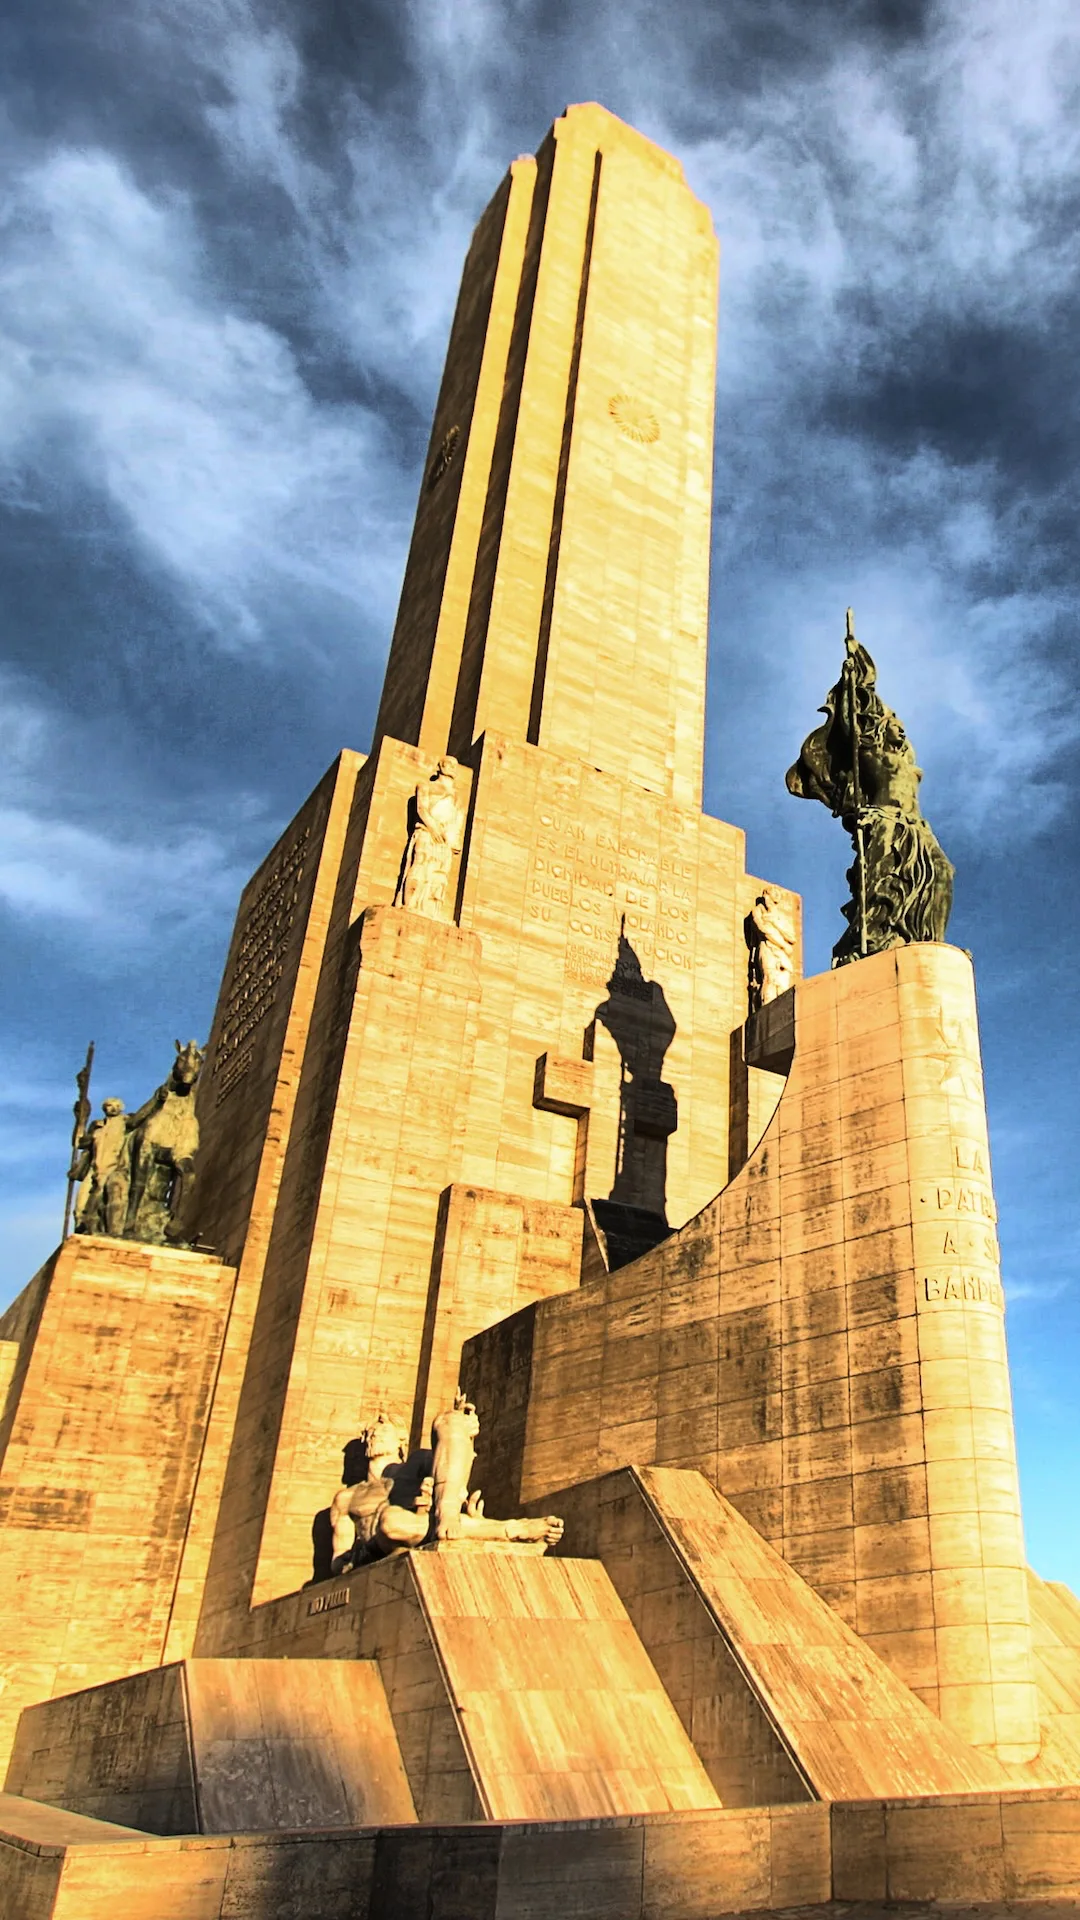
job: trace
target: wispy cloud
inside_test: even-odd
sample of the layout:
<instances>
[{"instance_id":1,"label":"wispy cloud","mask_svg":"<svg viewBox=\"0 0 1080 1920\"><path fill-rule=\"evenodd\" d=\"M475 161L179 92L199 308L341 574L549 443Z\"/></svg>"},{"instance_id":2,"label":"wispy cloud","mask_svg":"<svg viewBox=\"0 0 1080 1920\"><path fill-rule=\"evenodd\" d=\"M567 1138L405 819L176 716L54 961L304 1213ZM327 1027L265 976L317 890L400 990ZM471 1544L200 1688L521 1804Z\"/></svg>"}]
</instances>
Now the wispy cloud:
<instances>
[{"instance_id":1,"label":"wispy cloud","mask_svg":"<svg viewBox=\"0 0 1080 1920\"><path fill-rule=\"evenodd\" d=\"M1048 331L1039 302L1078 303L1080 234L1062 208L1075 194L1080 56L1065 7L1049 4L1030 23L991 8L975 34L961 11L938 8L931 36L893 53L841 42L812 72L783 73L725 128L684 152L689 177L711 205L723 239L717 612L754 605L755 659L767 665L777 734L787 743L765 771L750 764L756 745L744 726L726 730L734 786L747 777L761 806L809 719L807 698L832 680L845 602L854 600L866 641L880 657L883 694L901 710L932 773L929 794L956 841L1006 848L1047 830L1070 802L1071 774L1063 759L1080 732L1074 677L1062 643L1080 613L1075 565L1061 577L1061 518L1075 485L1076 449L1064 472L1028 473L1015 438L1004 431L994 380L1029 392L1057 357L1067 379L1065 339ZM759 698L748 676L738 675L734 700Z\"/></svg>"},{"instance_id":2,"label":"wispy cloud","mask_svg":"<svg viewBox=\"0 0 1080 1920\"><path fill-rule=\"evenodd\" d=\"M0 733L6 749L0 769L0 905L41 938L78 936L67 951L98 972L121 973L139 953L145 962L168 940L191 940L202 926L217 927L233 908L245 874L231 836L206 825L170 818L165 796L152 796L145 809L129 811L109 823L90 824L73 817L88 758L77 720L38 701L14 680L0 676ZM45 790L42 772L59 761L74 778L51 794Z\"/></svg>"},{"instance_id":3,"label":"wispy cloud","mask_svg":"<svg viewBox=\"0 0 1080 1920\"><path fill-rule=\"evenodd\" d=\"M133 941L147 954L168 926L179 920L189 928L195 916L182 905L187 900L198 902L197 912L217 920L234 904L243 873L229 864L222 839L206 831L174 834L173 838L124 841L62 821L49 821L26 810L0 807L0 899L18 915L71 924L84 936L94 936L96 965L109 952L129 965Z\"/></svg>"},{"instance_id":4,"label":"wispy cloud","mask_svg":"<svg viewBox=\"0 0 1080 1920\"><path fill-rule=\"evenodd\" d=\"M398 490L364 489L357 476L393 463L383 422L358 402L325 406L313 400L288 343L270 327L242 315L202 277L198 231L188 199L177 191L151 199L115 155L99 150L60 150L22 174L9 193L0 284L5 374L0 392L0 448L24 504L34 485L47 498L59 458L121 510L136 541L183 586L197 615L227 644L246 644L265 637L265 609L281 591L327 593L392 609L395 573L386 563L387 541L400 542Z\"/></svg>"}]
</instances>

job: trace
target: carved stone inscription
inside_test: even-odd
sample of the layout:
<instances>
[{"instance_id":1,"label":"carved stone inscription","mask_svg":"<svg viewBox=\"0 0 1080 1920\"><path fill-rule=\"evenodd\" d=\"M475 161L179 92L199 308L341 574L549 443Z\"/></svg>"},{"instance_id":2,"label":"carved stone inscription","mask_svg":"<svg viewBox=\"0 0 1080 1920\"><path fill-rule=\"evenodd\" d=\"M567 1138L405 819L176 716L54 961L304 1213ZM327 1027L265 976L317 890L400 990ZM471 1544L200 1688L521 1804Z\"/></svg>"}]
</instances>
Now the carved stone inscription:
<instances>
[{"instance_id":1,"label":"carved stone inscription","mask_svg":"<svg viewBox=\"0 0 1080 1920\"><path fill-rule=\"evenodd\" d=\"M316 1596L308 1602L307 1610L308 1616L316 1616L348 1605L351 1597L351 1591L347 1585Z\"/></svg>"},{"instance_id":2,"label":"carved stone inscription","mask_svg":"<svg viewBox=\"0 0 1080 1920\"><path fill-rule=\"evenodd\" d=\"M994 1226L997 1216L988 1175L985 1149L973 1141L952 1141L952 1170L915 1187L916 1219L935 1230L927 1258L944 1263L920 1274L918 1306L972 1303L1003 1309L1004 1297L999 1276L999 1249Z\"/></svg>"},{"instance_id":3,"label":"carved stone inscription","mask_svg":"<svg viewBox=\"0 0 1080 1920\"><path fill-rule=\"evenodd\" d=\"M215 1050L213 1069L219 1103L238 1084L250 1066L254 1050L246 1043L274 1004L284 965L284 948L295 918L306 861L310 828L305 828L283 851L263 881L250 906L237 954L222 1024Z\"/></svg>"},{"instance_id":4,"label":"carved stone inscription","mask_svg":"<svg viewBox=\"0 0 1080 1920\"><path fill-rule=\"evenodd\" d=\"M643 844L609 826L593 824L549 808L541 812L531 851L525 920L568 925L567 977L601 986L612 972L621 925L645 972L654 965L660 970L690 972L693 962L693 927L696 869L693 843L688 840L684 851L666 844Z\"/></svg>"},{"instance_id":5,"label":"carved stone inscription","mask_svg":"<svg viewBox=\"0 0 1080 1920\"><path fill-rule=\"evenodd\" d=\"M217 1082L215 1100L215 1105L220 1105L244 1077L250 1068L253 1057L253 1047L249 1045L230 1060Z\"/></svg>"},{"instance_id":6,"label":"carved stone inscription","mask_svg":"<svg viewBox=\"0 0 1080 1920\"><path fill-rule=\"evenodd\" d=\"M960 1269L945 1273L924 1275L922 1295L926 1301L965 1302L976 1302L1000 1308L1004 1307L1004 1296L1000 1282L987 1274Z\"/></svg>"}]
</instances>

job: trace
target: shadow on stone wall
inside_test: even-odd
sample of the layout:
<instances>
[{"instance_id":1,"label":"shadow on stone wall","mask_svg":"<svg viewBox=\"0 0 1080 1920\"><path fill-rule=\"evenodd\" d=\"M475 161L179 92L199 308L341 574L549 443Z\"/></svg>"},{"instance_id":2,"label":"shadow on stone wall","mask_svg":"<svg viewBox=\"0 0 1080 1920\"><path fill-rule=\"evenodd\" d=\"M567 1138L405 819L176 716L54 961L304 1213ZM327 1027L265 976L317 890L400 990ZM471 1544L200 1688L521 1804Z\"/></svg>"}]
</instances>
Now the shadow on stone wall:
<instances>
[{"instance_id":1,"label":"shadow on stone wall","mask_svg":"<svg viewBox=\"0 0 1080 1920\"><path fill-rule=\"evenodd\" d=\"M667 1141L679 1123L675 1089L663 1079L663 1063L678 1028L660 981L645 978L639 957L625 933L625 919L620 931L617 956L608 986L608 997L597 1006L594 1017L610 1034L618 1048L621 1065L619 1130L615 1174L608 1201L655 1215L666 1224Z\"/></svg>"}]
</instances>

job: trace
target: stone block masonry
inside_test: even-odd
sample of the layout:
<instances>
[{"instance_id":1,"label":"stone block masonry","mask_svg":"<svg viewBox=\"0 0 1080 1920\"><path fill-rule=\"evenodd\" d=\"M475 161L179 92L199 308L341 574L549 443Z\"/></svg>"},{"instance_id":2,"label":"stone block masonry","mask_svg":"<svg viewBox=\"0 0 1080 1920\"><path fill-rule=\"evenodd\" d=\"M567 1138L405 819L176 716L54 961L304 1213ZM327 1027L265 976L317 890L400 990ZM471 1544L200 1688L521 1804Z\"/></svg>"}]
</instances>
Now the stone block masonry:
<instances>
[{"instance_id":1,"label":"stone block masonry","mask_svg":"<svg viewBox=\"0 0 1080 1920\"><path fill-rule=\"evenodd\" d=\"M156 1664L164 1653L236 1277L235 1269L201 1254L72 1235L0 1321L0 1339L10 1335L17 1352L0 1440L0 1525L4 1532L0 1569L0 1750L6 1758L22 1706Z\"/></svg>"},{"instance_id":2,"label":"stone block masonry","mask_svg":"<svg viewBox=\"0 0 1080 1920\"><path fill-rule=\"evenodd\" d=\"M925 945L901 948L803 983L795 990L795 1064L772 1123L744 1169L711 1206L651 1253L574 1294L536 1305L467 1344L464 1375L483 1422L479 1474L501 1501L542 1501L554 1488L632 1463L698 1467L947 1725L968 1742L1019 1765L1035 1757L1041 1741L971 962L954 948Z\"/></svg>"}]
</instances>

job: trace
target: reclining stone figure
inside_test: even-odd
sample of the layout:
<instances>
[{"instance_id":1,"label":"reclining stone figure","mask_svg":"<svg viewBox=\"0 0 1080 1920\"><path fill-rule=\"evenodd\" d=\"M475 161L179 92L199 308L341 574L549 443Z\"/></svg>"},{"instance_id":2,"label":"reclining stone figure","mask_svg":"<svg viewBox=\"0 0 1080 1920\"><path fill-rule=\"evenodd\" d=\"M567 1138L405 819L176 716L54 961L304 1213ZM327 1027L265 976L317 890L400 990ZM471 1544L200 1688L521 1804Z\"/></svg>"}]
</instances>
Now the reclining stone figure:
<instances>
[{"instance_id":1,"label":"reclining stone figure","mask_svg":"<svg viewBox=\"0 0 1080 1920\"><path fill-rule=\"evenodd\" d=\"M406 1455L404 1438L398 1426L382 1412L360 1435L365 1467L364 1479L337 1491L330 1508L334 1576L403 1549L484 1543L527 1546L542 1552L562 1539L563 1521L557 1517L495 1519L485 1515L481 1490L468 1491L479 1425L474 1406L459 1391L453 1406L437 1416L432 1426L432 1446Z\"/></svg>"}]
</instances>

